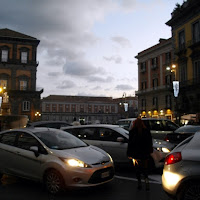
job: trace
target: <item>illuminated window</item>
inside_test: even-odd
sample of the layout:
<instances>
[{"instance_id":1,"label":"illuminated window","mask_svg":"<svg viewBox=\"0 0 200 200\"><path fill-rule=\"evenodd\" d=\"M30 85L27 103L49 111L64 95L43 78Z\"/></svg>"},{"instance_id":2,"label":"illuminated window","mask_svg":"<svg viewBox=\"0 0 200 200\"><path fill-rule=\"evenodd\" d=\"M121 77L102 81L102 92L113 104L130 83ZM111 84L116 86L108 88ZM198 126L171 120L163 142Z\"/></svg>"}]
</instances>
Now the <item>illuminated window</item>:
<instances>
[{"instance_id":1,"label":"illuminated window","mask_svg":"<svg viewBox=\"0 0 200 200\"><path fill-rule=\"evenodd\" d=\"M20 82L20 90L27 90L27 81L23 81L25 80L21 81Z\"/></svg>"}]
</instances>

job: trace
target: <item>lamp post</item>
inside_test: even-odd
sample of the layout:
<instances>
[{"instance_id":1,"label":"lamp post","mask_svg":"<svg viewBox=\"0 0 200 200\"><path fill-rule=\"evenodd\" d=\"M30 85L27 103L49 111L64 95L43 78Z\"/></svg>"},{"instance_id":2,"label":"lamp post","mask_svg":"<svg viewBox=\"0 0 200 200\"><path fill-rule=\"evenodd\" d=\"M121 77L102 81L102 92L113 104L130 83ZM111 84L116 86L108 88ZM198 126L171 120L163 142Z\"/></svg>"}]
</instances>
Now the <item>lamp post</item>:
<instances>
[{"instance_id":1,"label":"lamp post","mask_svg":"<svg viewBox=\"0 0 200 200\"><path fill-rule=\"evenodd\" d=\"M41 118L41 113L38 111L35 113L36 121L39 121L40 116Z\"/></svg>"}]
</instances>

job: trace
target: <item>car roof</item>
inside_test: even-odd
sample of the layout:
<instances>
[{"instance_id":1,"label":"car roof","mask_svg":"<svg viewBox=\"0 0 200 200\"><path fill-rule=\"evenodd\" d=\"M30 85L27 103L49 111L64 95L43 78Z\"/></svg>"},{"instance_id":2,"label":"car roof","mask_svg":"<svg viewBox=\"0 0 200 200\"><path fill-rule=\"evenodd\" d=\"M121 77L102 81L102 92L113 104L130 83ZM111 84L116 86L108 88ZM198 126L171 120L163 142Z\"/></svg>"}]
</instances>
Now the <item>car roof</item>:
<instances>
[{"instance_id":1,"label":"car roof","mask_svg":"<svg viewBox=\"0 0 200 200\"><path fill-rule=\"evenodd\" d=\"M177 131L174 132L195 132L199 130L200 130L200 125L185 125L187 126L182 126L175 130Z\"/></svg>"},{"instance_id":2,"label":"car roof","mask_svg":"<svg viewBox=\"0 0 200 200\"><path fill-rule=\"evenodd\" d=\"M120 127L119 125L105 124L91 124L87 125L77 125L73 126L61 127L61 129L67 128L66 129L76 128L80 128L93 127L98 127L113 128L119 128L117 127L121 128Z\"/></svg>"},{"instance_id":3,"label":"car roof","mask_svg":"<svg viewBox=\"0 0 200 200\"><path fill-rule=\"evenodd\" d=\"M165 120L170 121L172 120L160 118L140 118L143 120ZM131 120L129 121L135 120L138 118L128 118L124 119L117 120L119 121L128 121Z\"/></svg>"},{"instance_id":4,"label":"car roof","mask_svg":"<svg viewBox=\"0 0 200 200\"><path fill-rule=\"evenodd\" d=\"M71 124L64 121L36 121L38 122L33 122L27 123L32 126L33 125L47 124L52 123L56 123L65 124L69 124L69 125Z\"/></svg>"}]
</instances>

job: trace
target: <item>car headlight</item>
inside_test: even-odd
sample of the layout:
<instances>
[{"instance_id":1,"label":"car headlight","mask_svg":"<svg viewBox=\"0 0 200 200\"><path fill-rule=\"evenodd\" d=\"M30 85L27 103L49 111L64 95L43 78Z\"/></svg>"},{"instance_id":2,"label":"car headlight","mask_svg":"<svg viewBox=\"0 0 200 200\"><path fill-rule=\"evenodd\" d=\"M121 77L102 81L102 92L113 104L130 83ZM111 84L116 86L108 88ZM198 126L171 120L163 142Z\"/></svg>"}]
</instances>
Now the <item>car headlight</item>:
<instances>
[{"instance_id":1,"label":"car headlight","mask_svg":"<svg viewBox=\"0 0 200 200\"><path fill-rule=\"evenodd\" d=\"M60 158L64 163L72 167L76 167L87 168L91 168L91 166L78 159L71 158L69 159L64 158Z\"/></svg>"},{"instance_id":2,"label":"car headlight","mask_svg":"<svg viewBox=\"0 0 200 200\"><path fill-rule=\"evenodd\" d=\"M113 160L111 156L107 153L108 157L109 155L110 161L111 162L113 163Z\"/></svg>"},{"instance_id":3,"label":"car headlight","mask_svg":"<svg viewBox=\"0 0 200 200\"><path fill-rule=\"evenodd\" d=\"M170 151L168 148L164 147L158 147L157 150L165 153L169 153Z\"/></svg>"}]
</instances>

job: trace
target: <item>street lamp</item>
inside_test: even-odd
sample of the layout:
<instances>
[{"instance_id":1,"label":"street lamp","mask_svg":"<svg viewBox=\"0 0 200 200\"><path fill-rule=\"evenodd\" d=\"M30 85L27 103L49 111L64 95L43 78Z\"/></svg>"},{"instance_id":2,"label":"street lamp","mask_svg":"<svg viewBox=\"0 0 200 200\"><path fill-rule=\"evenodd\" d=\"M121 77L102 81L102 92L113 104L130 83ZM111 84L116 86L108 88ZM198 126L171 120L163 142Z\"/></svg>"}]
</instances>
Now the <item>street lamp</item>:
<instances>
[{"instance_id":1,"label":"street lamp","mask_svg":"<svg viewBox=\"0 0 200 200\"><path fill-rule=\"evenodd\" d=\"M37 122L41 116L41 113L37 111L35 114L36 120Z\"/></svg>"}]
</instances>

